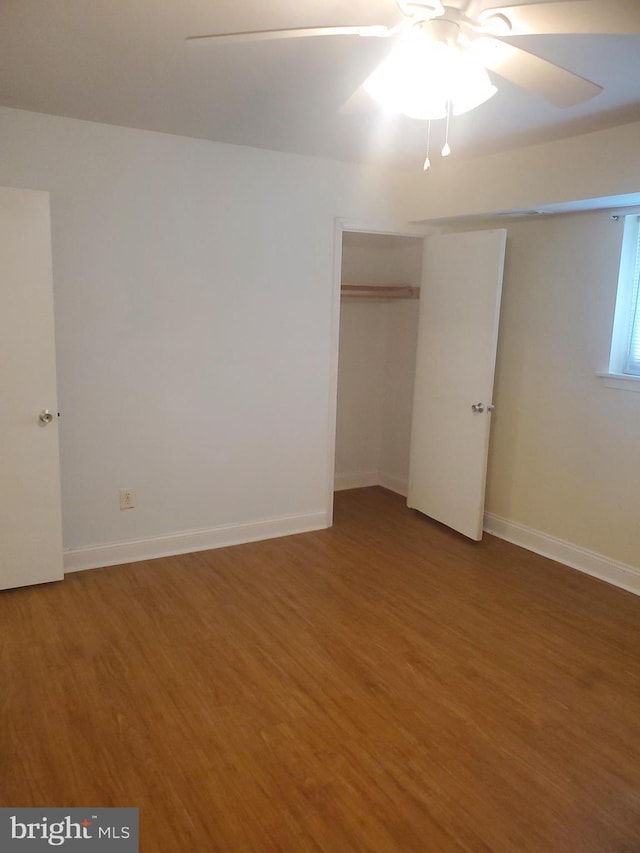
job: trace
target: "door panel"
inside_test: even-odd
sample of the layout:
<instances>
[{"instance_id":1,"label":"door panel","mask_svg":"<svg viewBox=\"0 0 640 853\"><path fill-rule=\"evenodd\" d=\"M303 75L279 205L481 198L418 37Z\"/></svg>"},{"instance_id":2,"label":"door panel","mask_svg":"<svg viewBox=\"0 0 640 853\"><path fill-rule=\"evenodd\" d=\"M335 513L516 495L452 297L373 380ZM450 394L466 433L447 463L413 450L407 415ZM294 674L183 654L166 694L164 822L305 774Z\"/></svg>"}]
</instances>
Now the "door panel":
<instances>
[{"instance_id":1,"label":"door panel","mask_svg":"<svg viewBox=\"0 0 640 853\"><path fill-rule=\"evenodd\" d=\"M487 461L506 232L501 230L442 235L427 238L425 244L412 427L408 505L476 540L482 537ZM482 404L482 412L471 409L477 403Z\"/></svg>"},{"instance_id":2,"label":"door panel","mask_svg":"<svg viewBox=\"0 0 640 853\"><path fill-rule=\"evenodd\" d=\"M63 579L57 403L56 391L49 199L48 193L0 187L0 436L0 589ZM54 417L46 425L38 418L41 410L49 410Z\"/></svg>"}]
</instances>

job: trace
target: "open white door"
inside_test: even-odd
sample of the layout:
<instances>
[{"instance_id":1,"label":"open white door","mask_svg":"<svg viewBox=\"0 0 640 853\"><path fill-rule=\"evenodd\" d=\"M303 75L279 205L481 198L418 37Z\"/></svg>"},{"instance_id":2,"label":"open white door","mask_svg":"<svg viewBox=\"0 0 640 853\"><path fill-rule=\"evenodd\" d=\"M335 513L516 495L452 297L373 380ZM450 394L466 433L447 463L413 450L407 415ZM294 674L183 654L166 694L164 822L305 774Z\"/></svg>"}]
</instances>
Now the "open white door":
<instances>
[{"instance_id":1,"label":"open white door","mask_svg":"<svg viewBox=\"0 0 640 853\"><path fill-rule=\"evenodd\" d=\"M56 392L49 198L48 193L0 187L0 484L0 589L63 579L57 403Z\"/></svg>"},{"instance_id":2,"label":"open white door","mask_svg":"<svg viewBox=\"0 0 640 853\"><path fill-rule=\"evenodd\" d=\"M506 230L496 230L432 236L425 240L412 427L408 505L475 540L482 539L486 475L497 341L506 238Z\"/></svg>"}]
</instances>

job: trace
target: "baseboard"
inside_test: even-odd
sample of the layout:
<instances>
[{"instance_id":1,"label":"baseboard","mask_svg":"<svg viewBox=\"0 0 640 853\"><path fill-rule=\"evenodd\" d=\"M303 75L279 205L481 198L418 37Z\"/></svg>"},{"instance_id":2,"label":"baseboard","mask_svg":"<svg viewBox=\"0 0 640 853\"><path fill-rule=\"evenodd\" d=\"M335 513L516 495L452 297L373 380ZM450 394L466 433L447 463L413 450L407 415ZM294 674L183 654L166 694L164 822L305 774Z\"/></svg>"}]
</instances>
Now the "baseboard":
<instances>
[{"instance_id":1,"label":"baseboard","mask_svg":"<svg viewBox=\"0 0 640 853\"><path fill-rule=\"evenodd\" d=\"M408 481L385 474L379 471L367 471L365 472L355 472L343 474L336 474L334 482L334 491L375 486L379 485L389 490L406 497L408 489Z\"/></svg>"},{"instance_id":2,"label":"baseboard","mask_svg":"<svg viewBox=\"0 0 640 853\"><path fill-rule=\"evenodd\" d=\"M493 535L612 584L633 593L640 595L640 568L629 565L533 529L526 526L486 512L484 518L484 530Z\"/></svg>"},{"instance_id":3,"label":"baseboard","mask_svg":"<svg viewBox=\"0 0 640 853\"><path fill-rule=\"evenodd\" d=\"M64 572L68 573L107 566L224 547L327 528L327 518L324 512L293 516L289 516L248 523L226 525L208 529L181 532L168 535L66 550L64 554Z\"/></svg>"},{"instance_id":4,"label":"baseboard","mask_svg":"<svg viewBox=\"0 0 640 853\"><path fill-rule=\"evenodd\" d=\"M378 484L385 488L398 494L404 497L406 497L408 493L408 481L385 474L380 472Z\"/></svg>"},{"instance_id":5,"label":"baseboard","mask_svg":"<svg viewBox=\"0 0 640 853\"><path fill-rule=\"evenodd\" d=\"M353 472L340 474L336 474L334 480L334 491L338 491L350 489L367 487L379 485L379 472L377 471Z\"/></svg>"}]
</instances>

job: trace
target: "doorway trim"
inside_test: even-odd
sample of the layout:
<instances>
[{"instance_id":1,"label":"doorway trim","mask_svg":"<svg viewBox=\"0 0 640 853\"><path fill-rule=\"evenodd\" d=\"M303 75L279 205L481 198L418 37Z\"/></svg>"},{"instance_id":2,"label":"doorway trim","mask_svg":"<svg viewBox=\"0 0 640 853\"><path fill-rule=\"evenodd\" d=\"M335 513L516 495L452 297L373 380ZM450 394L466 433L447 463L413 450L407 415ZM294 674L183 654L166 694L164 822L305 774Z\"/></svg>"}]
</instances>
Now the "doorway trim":
<instances>
[{"instance_id":1,"label":"doorway trim","mask_svg":"<svg viewBox=\"0 0 640 853\"><path fill-rule=\"evenodd\" d=\"M438 228L414 225L405 221L370 221L336 217L334 221L334 249L333 280L331 306L329 388L328 411L328 431L326 479L326 498L325 511L327 528L332 526L335 477L338 368L339 358L340 303L343 233L348 232L374 234L389 236L425 238L434 233L439 233L442 229Z\"/></svg>"}]
</instances>

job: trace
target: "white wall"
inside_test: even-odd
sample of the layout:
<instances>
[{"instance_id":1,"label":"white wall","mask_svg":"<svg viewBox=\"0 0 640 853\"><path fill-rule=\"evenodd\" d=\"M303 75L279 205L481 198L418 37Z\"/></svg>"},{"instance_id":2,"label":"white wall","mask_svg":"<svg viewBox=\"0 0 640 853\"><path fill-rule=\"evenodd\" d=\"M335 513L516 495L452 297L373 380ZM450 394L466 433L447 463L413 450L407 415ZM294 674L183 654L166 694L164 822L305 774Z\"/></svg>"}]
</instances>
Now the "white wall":
<instances>
[{"instance_id":1,"label":"white wall","mask_svg":"<svg viewBox=\"0 0 640 853\"><path fill-rule=\"evenodd\" d=\"M540 206L640 192L640 159L637 154L640 143L640 122L580 136L467 160L454 157L435 160L430 172L414 175L408 219L420 221L493 213L511 210L534 209Z\"/></svg>"},{"instance_id":2,"label":"white wall","mask_svg":"<svg viewBox=\"0 0 640 853\"><path fill-rule=\"evenodd\" d=\"M400 300L389 303L387 310L387 344L384 389L382 405L382 438L380 460L381 483L405 495L408 488L410 447L418 326L418 310L419 304L417 300ZM417 287L421 281L419 276L414 280Z\"/></svg>"},{"instance_id":3,"label":"white wall","mask_svg":"<svg viewBox=\"0 0 640 853\"><path fill-rule=\"evenodd\" d=\"M0 184L51 191L65 545L71 549L224 526L237 538L247 524L283 517L282 530L323 524L329 480L333 250L335 215L362 221L435 218L640 190L639 124L471 162L452 162L424 177L388 175L353 166L3 109L0 113ZM510 224L487 508L494 514L637 567L639 559L637 508L640 395L606 388L593 374L606 366L619 245L605 213ZM117 508L117 490L122 486L135 490L138 508L122 513Z\"/></svg>"},{"instance_id":4,"label":"white wall","mask_svg":"<svg viewBox=\"0 0 640 853\"><path fill-rule=\"evenodd\" d=\"M375 300L346 298L341 303L336 450L336 486L343 488L378 483L406 492L408 469L418 312L418 302L414 300ZM356 283L406 283L416 287L421 285L422 239L344 233L342 281Z\"/></svg>"},{"instance_id":5,"label":"white wall","mask_svg":"<svg viewBox=\"0 0 640 853\"><path fill-rule=\"evenodd\" d=\"M400 216L397 181L372 169L0 108L0 184L48 190L51 194L65 548L69 549L163 536L174 532L231 527L278 518L293 519L290 529L323 525L330 477L326 462L330 440L329 409L335 216L381 219ZM118 488L132 488L138 502L135 510L118 510Z\"/></svg>"},{"instance_id":6,"label":"white wall","mask_svg":"<svg viewBox=\"0 0 640 853\"><path fill-rule=\"evenodd\" d=\"M640 393L609 388L596 373L607 369L624 219L613 223L606 211L525 220L509 224L495 392L495 408L488 477L487 512L640 569L640 425Z\"/></svg>"},{"instance_id":7,"label":"white wall","mask_svg":"<svg viewBox=\"0 0 640 853\"><path fill-rule=\"evenodd\" d=\"M336 431L335 488L350 488L379 484L379 476L382 435L384 387L387 346L387 314L385 303L380 300L343 299L341 303Z\"/></svg>"}]
</instances>

